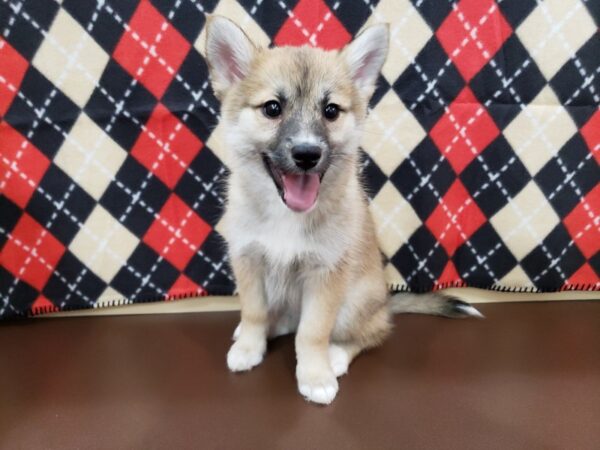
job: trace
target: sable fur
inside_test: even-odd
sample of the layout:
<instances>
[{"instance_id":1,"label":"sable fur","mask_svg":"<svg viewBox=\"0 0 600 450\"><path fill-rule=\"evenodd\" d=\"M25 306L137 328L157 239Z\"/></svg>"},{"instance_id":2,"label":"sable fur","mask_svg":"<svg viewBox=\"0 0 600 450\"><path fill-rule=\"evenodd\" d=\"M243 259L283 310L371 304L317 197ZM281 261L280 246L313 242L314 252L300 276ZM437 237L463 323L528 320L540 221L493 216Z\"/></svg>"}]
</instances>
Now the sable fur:
<instances>
[{"instance_id":1,"label":"sable fur","mask_svg":"<svg viewBox=\"0 0 600 450\"><path fill-rule=\"evenodd\" d=\"M248 370L262 362L268 337L296 332L297 376L299 392L309 400L318 403L331 403L339 389L336 377L345 373L351 360L362 350L381 344L391 331L392 304L398 310L454 316L477 315L473 307L448 302L433 294L420 297L418 304L411 295L391 302L384 278L383 266L365 193L358 175L360 133L367 115L367 105L387 51L387 26L379 25L367 29L341 52L304 47L257 48L236 25L224 18L213 16L208 20L207 55L213 88L222 103L221 122L229 153L228 160L231 173L228 183L228 201L221 228L226 240L241 302L241 321L235 333L235 341L227 356L228 367L234 371ZM315 171L322 175L317 202L310 210L299 214L286 207L265 165L264 157L283 170L294 170L289 155L290 143L309 141L324 151ZM281 100L285 113L275 121L261 113L262 105L273 99ZM324 120L322 105L328 102L339 104L343 111L335 121Z\"/></svg>"}]
</instances>

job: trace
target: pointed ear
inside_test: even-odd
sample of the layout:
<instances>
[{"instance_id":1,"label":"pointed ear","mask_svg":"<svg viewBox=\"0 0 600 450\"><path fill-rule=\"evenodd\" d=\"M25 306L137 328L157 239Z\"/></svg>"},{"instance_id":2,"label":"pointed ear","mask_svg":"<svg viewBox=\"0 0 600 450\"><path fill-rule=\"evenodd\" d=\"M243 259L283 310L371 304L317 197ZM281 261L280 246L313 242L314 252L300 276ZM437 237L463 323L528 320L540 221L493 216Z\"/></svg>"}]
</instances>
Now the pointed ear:
<instances>
[{"instance_id":1,"label":"pointed ear","mask_svg":"<svg viewBox=\"0 0 600 450\"><path fill-rule=\"evenodd\" d=\"M227 90L235 83L245 77L248 73L256 48L245 33L233 21L221 16L207 16L206 54L213 88L218 97L222 97Z\"/></svg>"},{"instance_id":2,"label":"pointed ear","mask_svg":"<svg viewBox=\"0 0 600 450\"><path fill-rule=\"evenodd\" d=\"M367 28L363 31L351 42L343 49L342 54L346 61L350 70L352 80L364 96L368 98L372 95L380 71L385 61L388 52L389 40L389 28L387 24L378 24Z\"/></svg>"}]
</instances>

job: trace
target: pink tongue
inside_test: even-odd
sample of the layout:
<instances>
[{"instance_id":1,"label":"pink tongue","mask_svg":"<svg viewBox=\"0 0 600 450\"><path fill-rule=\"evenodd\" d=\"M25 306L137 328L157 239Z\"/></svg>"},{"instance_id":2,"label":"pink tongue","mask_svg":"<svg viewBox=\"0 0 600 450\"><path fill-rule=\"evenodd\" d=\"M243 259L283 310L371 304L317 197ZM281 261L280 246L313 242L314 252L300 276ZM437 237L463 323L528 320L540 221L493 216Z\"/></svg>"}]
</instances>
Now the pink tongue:
<instances>
[{"instance_id":1,"label":"pink tongue","mask_svg":"<svg viewBox=\"0 0 600 450\"><path fill-rule=\"evenodd\" d=\"M304 212L311 208L315 202L317 197L320 185L320 180L317 174L286 174L282 176L284 191L284 201L289 208L297 212Z\"/></svg>"}]
</instances>

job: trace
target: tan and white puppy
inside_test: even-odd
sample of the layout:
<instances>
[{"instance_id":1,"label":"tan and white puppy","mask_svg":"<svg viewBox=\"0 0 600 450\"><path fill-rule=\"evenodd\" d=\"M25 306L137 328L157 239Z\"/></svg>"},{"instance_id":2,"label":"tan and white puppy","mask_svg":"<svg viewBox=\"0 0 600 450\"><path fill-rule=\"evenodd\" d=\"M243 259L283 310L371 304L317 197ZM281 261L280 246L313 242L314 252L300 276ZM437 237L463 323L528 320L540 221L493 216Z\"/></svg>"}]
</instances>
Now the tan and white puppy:
<instances>
[{"instance_id":1,"label":"tan and white puppy","mask_svg":"<svg viewBox=\"0 0 600 450\"><path fill-rule=\"evenodd\" d=\"M368 28L340 52L306 47L259 48L231 20L213 15L208 22L206 50L213 89L222 103L221 124L228 149L231 174L228 183L227 205L222 224L241 301L241 321L234 335L235 341L227 355L227 364L231 371L246 371L262 362L268 337L296 332L297 376L299 392L310 401L327 404L333 400L338 390L337 377L347 372L349 363L362 350L381 344L391 331L391 312L416 312L458 317L480 314L466 303L432 294L422 296L406 295L390 297L384 278L383 265L367 200L358 174L360 137L367 114L367 105L388 50L388 26L376 25Z\"/></svg>"}]
</instances>

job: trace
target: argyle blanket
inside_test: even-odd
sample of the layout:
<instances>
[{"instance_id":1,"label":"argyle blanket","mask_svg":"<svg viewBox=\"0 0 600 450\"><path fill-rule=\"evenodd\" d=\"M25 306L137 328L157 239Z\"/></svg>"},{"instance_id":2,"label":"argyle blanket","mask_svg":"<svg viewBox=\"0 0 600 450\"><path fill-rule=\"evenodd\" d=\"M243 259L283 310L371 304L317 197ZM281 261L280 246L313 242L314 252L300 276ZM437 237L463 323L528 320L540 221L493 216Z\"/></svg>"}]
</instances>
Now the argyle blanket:
<instances>
[{"instance_id":1,"label":"argyle blanket","mask_svg":"<svg viewBox=\"0 0 600 450\"><path fill-rule=\"evenodd\" d=\"M213 12L235 19L259 44L308 45L337 49L346 44L366 23L391 23L391 48L374 96L363 146L363 168L391 289L423 291L452 286L473 286L490 289L544 291L571 289L600 289L600 35L600 2L593 0L459 0L354 0L128 0L0 1L0 318L50 311L169 299L192 295L233 293L234 285L219 230L228 160L218 127L219 105L210 89L203 47L206 13Z\"/></svg>"}]
</instances>

